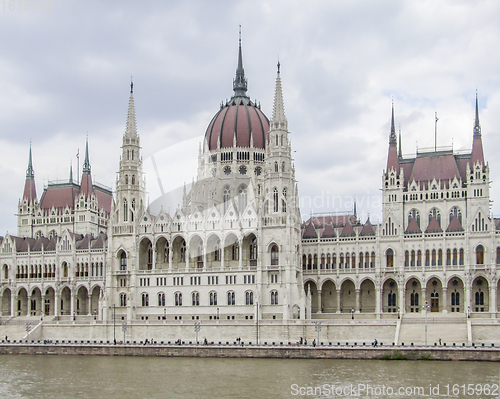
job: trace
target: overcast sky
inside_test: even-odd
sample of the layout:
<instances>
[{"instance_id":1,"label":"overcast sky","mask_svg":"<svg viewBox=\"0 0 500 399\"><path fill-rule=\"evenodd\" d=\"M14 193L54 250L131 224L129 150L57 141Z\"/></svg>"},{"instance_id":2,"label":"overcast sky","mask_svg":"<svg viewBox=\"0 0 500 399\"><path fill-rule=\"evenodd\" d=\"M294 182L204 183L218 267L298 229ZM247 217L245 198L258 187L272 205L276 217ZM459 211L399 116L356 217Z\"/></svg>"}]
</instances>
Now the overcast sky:
<instances>
[{"instance_id":1,"label":"overcast sky","mask_svg":"<svg viewBox=\"0 0 500 399\"><path fill-rule=\"evenodd\" d=\"M130 79L133 75L136 112L146 170L152 155L169 169L160 176L167 190L176 188L184 181L189 183L196 173L197 149L212 116L218 111L221 101L230 98L237 61L238 25L242 25L243 59L250 98L258 100L267 116L271 116L278 57L280 61L285 107L291 135L304 219L312 212L352 209L352 196L356 196L362 219L370 212L372 219L380 219L380 199L381 176L386 164L392 99L394 99L397 129L401 125L403 154L411 155L419 148L434 147L434 112L438 112L438 146L452 146L455 150L472 148L475 91L477 87L485 155L491 167L493 213L500 216L500 162L497 155L500 145L500 1L289 1L82 1L46 0L51 10L21 10L17 1L13 11L0 9L0 208L0 234L17 232L16 208L23 188L31 138L38 197L48 180L67 179L71 161L76 175L76 155L79 148L83 164L83 151L88 133L92 173L96 181L114 187L126 117ZM159 193L153 179L148 178L149 201L153 202Z\"/></svg>"}]
</instances>

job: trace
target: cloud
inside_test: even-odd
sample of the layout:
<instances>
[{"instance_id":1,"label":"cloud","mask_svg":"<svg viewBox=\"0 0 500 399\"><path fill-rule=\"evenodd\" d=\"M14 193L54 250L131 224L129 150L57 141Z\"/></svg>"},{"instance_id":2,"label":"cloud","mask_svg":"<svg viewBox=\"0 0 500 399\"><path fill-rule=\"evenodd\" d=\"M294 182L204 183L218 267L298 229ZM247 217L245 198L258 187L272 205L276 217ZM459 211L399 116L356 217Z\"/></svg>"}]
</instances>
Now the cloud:
<instances>
[{"instance_id":1,"label":"cloud","mask_svg":"<svg viewBox=\"0 0 500 399\"><path fill-rule=\"evenodd\" d=\"M121 2L77 1L56 2L52 12L0 13L0 33L4 38L0 63L0 174L4 188L0 194L2 230L16 231L16 202L22 193L30 138L33 142L34 164L39 196L47 179L65 178L78 147L82 153L88 133L93 173L101 184L114 185L126 117L130 76L134 79L137 120L145 160L157 151L203 135L220 102L230 97L237 58L238 25L242 24L243 58L251 98L260 101L264 112L271 116L276 65L280 59L285 102L301 195L314 197L328 191L334 196L366 198L379 195L381 174L386 162L391 106L394 99L397 129L401 125L404 154L434 145L434 112L439 112L438 145L452 145L455 149L471 147L475 91L478 87L486 157L489 161L493 181L500 170L497 160L500 95L500 54L495 50L500 37L500 3L485 1L314 1L250 1L181 1ZM492 200L500 199L500 186L492 183ZM197 150L183 155L196 166ZM380 205L369 205L366 212L380 213ZM500 209L494 201L492 211L500 215ZM317 211L328 211L326 204ZM302 208L305 217L311 210Z\"/></svg>"}]
</instances>

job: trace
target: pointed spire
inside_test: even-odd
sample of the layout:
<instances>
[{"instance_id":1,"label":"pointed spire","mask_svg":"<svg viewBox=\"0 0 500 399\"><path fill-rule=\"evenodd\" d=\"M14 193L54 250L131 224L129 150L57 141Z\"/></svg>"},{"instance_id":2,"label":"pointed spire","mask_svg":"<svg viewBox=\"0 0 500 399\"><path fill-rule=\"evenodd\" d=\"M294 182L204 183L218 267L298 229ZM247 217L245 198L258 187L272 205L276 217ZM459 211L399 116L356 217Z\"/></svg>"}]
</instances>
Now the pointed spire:
<instances>
[{"instance_id":1,"label":"pointed spire","mask_svg":"<svg viewBox=\"0 0 500 399\"><path fill-rule=\"evenodd\" d=\"M273 114L271 124L272 128L281 128L287 131L287 120L285 114L283 97L281 81L280 74L280 64L278 61L277 68L277 76L276 80L274 101L273 110Z\"/></svg>"},{"instance_id":2,"label":"pointed spire","mask_svg":"<svg viewBox=\"0 0 500 399\"><path fill-rule=\"evenodd\" d=\"M240 24L239 35L239 47L238 62L238 66L236 72L236 76L233 82L233 91L235 92L235 96L240 96L247 97L246 93L247 89L247 80L245 77L242 58L241 34L241 26Z\"/></svg>"},{"instance_id":3,"label":"pointed spire","mask_svg":"<svg viewBox=\"0 0 500 399\"><path fill-rule=\"evenodd\" d=\"M475 116L474 133L474 137L481 137L481 129L479 120L478 101L478 94L476 89L476 95L475 112Z\"/></svg>"},{"instance_id":4,"label":"pointed spire","mask_svg":"<svg viewBox=\"0 0 500 399\"><path fill-rule=\"evenodd\" d=\"M474 132L473 138L472 161L473 166L478 162L484 166L485 164L484 160L484 156L482 142L481 129L479 121L478 100L477 89L476 92L475 117Z\"/></svg>"},{"instance_id":5,"label":"pointed spire","mask_svg":"<svg viewBox=\"0 0 500 399\"><path fill-rule=\"evenodd\" d=\"M399 170L399 164L397 150L397 140L395 131L394 120L394 103L392 103L391 131L389 141L389 149L387 163L387 167L386 171L387 173L392 169Z\"/></svg>"},{"instance_id":6,"label":"pointed spire","mask_svg":"<svg viewBox=\"0 0 500 399\"><path fill-rule=\"evenodd\" d=\"M130 89L130 93L128 111L127 117L126 130L125 135L130 136L136 137L137 135L137 128L136 123L135 108L133 94L133 83L131 79Z\"/></svg>"},{"instance_id":7,"label":"pointed spire","mask_svg":"<svg viewBox=\"0 0 500 399\"><path fill-rule=\"evenodd\" d=\"M30 142L29 157L28 168L27 166L26 177L28 179L34 179L34 170L32 164L32 157L31 140Z\"/></svg>"},{"instance_id":8,"label":"pointed spire","mask_svg":"<svg viewBox=\"0 0 500 399\"><path fill-rule=\"evenodd\" d=\"M399 125L399 134L398 147L399 145L398 150L398 157L401 158L402 158L402 145L401 132L401 128Z\"/></svg>"},{"instance_id":9,"label":"pointed spire","mask_svg":"<svg viewBox=\"0 0 500 399\"><path fill-rule=\"evenodd\" d=\"M394 101L392 104L392 112L391 125L391 129L389 143L392 147L392 145L396 146L397 142L396 133L395 133L394 114Z\"/></svg>"},{"instance_id":10,"label":"pointed spire","mask_svg":"<svg viewBox=\"0 0 500 399\"><path fill-rule=\"evenodd\" d=\"M32 164L32 159L31 140L30 142L29 158L28 167L26 173L26 177L24 189L23 194L23 198L31 202L32 201L37 199L36 192L36 188L34 178L34 170Z\"/></svg>"},{"instance_id":11,"label":"pointed spire","mask_svg":"<svg viewBox=\"0 0 500 399\"><path fill-rule=\"evenodd\" d=\"M69 182L72 183L73 183L73 175L72 166L72 162L70 162L70 169Z\"/></svg>"},{"instance_id":12,"label":"pointed spire","mask_svg":"<svg viewBox=\"0 0 500 399\"><path fill-rule=\"evenodd\" d=\"M90 174L91 170L89 159L88 150L88 138L87 136L86 145L85 154L85 158L83 168L83 173L86 174Z\"/></svg>"}]
</instances>

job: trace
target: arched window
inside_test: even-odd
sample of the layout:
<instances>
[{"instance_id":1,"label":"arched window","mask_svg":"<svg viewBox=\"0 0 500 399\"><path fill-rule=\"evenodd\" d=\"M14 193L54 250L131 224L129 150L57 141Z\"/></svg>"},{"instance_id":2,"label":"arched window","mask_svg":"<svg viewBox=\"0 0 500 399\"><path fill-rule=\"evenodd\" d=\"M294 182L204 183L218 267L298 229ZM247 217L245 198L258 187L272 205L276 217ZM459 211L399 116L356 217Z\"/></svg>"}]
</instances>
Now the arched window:
<instances>
[{"instance_id":1,"label":"arched window","mask_svg":"<svg viewBox=\"0 0 500 399\"><path fill-rule=\"evenodd\" d=\"M143 293L142 296L142 306L149 306L149 295L147 293Z\"/></svg>"},{"instance_id":2,"label":"arched window","mask_svg":"<svg viewBox=\"0 0 500 399\"><path fill-rule=\"evenodd\" d=\"M232 246L232 260L236 261L239 260L239 242L236 240L234 244Z\"/></svg>"},{"instance_id":3,"label":"arched window","mask_svg":"<svg viewBox=\"0 0 500 399\"><path fill-rule=\"evenodd\" d=\"M128 221L128 204L126 199L124 199L123 206L123 221L126 222Z\"/></svg>"},{"instance_id":4,"label":"arched window","mask_svg":"<svg viewBox=\"0 0 500 399\"><path fill-rule=\"evenodd\" d=\"M192 306L199 306L199 293L197 292L193 292L192 295Z\"/></svg>"},{"instance_id":5,"label":"arched window","mask_svg":"<svg viewBox=\"0 0 500 399\"><path fill-rule=\"evenodd\" d=\"M438 223L440 227L441 225L441 218L439 210L437 208L433 208L429 213L429 222L430 224L431 220L433 217L436 218L436 219Z\"/></svg>"},{"instance_id":6,"label":"arched window","mask_svg":"<svg viewBox=\"0 0 500 399\"><path fill-rule=\"evenodd\" d=\"M442 266L443 262L443 253L442 249L439 249L438 252L438 266Z\"/></svg>"},{"instance_id":7,"label":"arched window","mask_svg":"<svg viewBox=\"0 0 500 399\"><path fill-rule=\"evenodd\" d=\"M129 180L128 175L125 175L125 184L129 185L128 184Z\"/></svg>"},{"instance_id":8,"label":"arched window","mask_svg":"<svg viewBox=\"0 0 500 399\"><path fill-rule=\"evenodd\" d=\"M176 292L175 295L175 306L182 306L182 293L178 292Z\"/></svg>"},{"instance_id":9,"label":"arched window","mask_svg":"<svg viewBox=\"0 0 500 399\"><path fill-rule=\"evenodd\" d=\"M216 306L217 304L217 293L215 292L210 292L209 296L210 300L210 305L212 306Z\"/></svg>"},{"instance_id":10,"label":"arched window","mask_svg":"<svg viewBox=\"0 0 500 399\"><path fill-rule=\"evenodd\" d=\"M135 175L132 175L131 184L134 185L135 185Z\"/></svg>"},{"instance_id":11,"label":"arched window","mask_svg":"<svg viewBox=\"0 0 500 399\"><path fill-rule=\"evenodd\" d=\"M271 248L271 265L278 265L279 263L279 252L278 247L275 243Z\"/></svg>"},{"instance_id":12,"label":"arched window","mask_svg":"<svg viewBox=\"0 0 500 399\"><path fill-rule=\"evenodd\" d=\"M484 248L482 245L478 245L476 248L476 264L484 264Z\"/></svg>"},{"instance_id":13,"label":"arched window","mask_svg":"<svg viewBox=\"0 0 500 399\"><path fill-rule=\"evenodd\" d=\"M273 212L278 212L278 203L279 205L278 198L278 192L277 188L274 188L273 193Z\"/></svg>"},{"instance_id":14,"label":"arched window","mask_svg":"<svg viewBox=\"0 0 500 399\"><path fill-rule=\"evenodd\" d=\"M430 266L430 252L431 251L427 250L425 252L425 266Z\"/></svg>"},{"instance_id":15,"label":"arched window","mask_svg":"<svg viewBox=\"0 0 500 399\"><path fill-rule=\"evenodd\" d=\"M224 213L226 212L229 206L229 204L231 193L230 188L231 187L227 186L225 188L224 186L223 197L223 205Z\"/></svg>"},{"instance_id":16,"label":"arched window","mask_svg":"<svg viewBox=\"0 0 500 399\"><path fill-rule=\"evenodd\" d=\"M250 261L256 261L257 259L257 238L254 236L250 244Z\"/></svg>"},{"instance_id":17,"label":"arched window","mask_svg":"<svg viewBox=\"0 0 500 399\"><path fill-rule=\"evenodd\" d=\"M454 216L456 216L460 224L462 224L462 215L461 211L458 207L454 206L450 211L449 219L450 223Z\"/></svg>"},{"instance_id":18,"label":"arched window","mask_svg":"<svg viewBox=\"0 0 500 399\"><path fill-rule=\"evenodd\" d=\"M130 218L131 221L134 221L134 217L136 206L136 202L134 198L132 201L131 207Z\"/></svg>"},{"instance_id":19,"label":"arched window","mask_svg":"<svg viewBox=\"0 0 500 399\"><path fill-rule=\"evenodd\" d=\"M411 251L410 266L414 267L412 266L415 266L415 251L413 250Z\"/></svg>"},{"instance_id":20,"label":"arched window","mask_svg":"<svg viewBox=\"0 0 500 399\"><path fill-rule=\"evenodd\" d=\"M127 270L127 257L125 252L123 251L120 256L120 270L124 271Z\"/></svg>"},{"instance_id":21,"label":"arched window","mask_svg":"<svg viewBox=\"0 0 500 399\"><path fill-rule=\"evenodd\" d=\"M278 305L278 292L276 291L271 291L271 305Z\"/></svg>"},{"instance_id":22,"label":"arched window","mask_svg":"<svg viewBox=\"0 0 500 399\"><path fill-rule=\"evenodd\" d=\"M374 251L372 251L371 254L370 268L374 268L375 266L376 256Z\"/></svg>"},{"instance_id":23,"label":"arched window","mask_svg":"<svg viewBox=\"0 0 500 399\"><path fill-rule=\"evenodd\" d=\"M303 270L306 270L307 268L307 257L304 253L302 259Z\"/></svg>"},{"instance_id":24,"label":"arched window","mask_svg":"<svg viewBox=\"0 0 500 399\"><path fill-rule=\"evenodd\" d=\"M120 296L120 306L123 307L127 306L127 297L125 293L121 293Z\"/></svg>"},{"instance_id":25,"label":"arched window","mask_svg":"<svg viewBox=\"0 0 500 399\"><path fill-rule=\"evenodd\" d=\"M180 247L180 262L185 262L186 256L185 257L186 251L186 244L184 240L183 240Z\"/></svg>"},{"instance_id":26,"label":"arched window","mask_svg":"<svg viewBox=\"0 0 500 399\"><path fill-rule=\"evenodd\" d=\"M275 162L275 172L279 172L278 167L279 169L278 165L278 162Z\"/></svg>"},{"instance_id":27,"label":"arched window","mask_svg":"<svg viewBox=\"0 0 500 399\"><path fill-rule=\"evenodd\" d=\"M158 293L158 306L165 306L165 294L163 293Z\"/></svg>"},{"instance_id":28,"label":"arched window","mask_svg":"<svg viewBox=\"0 0 500 399\"><path fill-rule=\"evenodd\" d=\"M418 210L414 209L411 209L408 215L408 226L412 219L416 219L414 220L416 221L418 226L420 227L420 216Z\"/></svg>"},{"instance_id":29,"label":"arched window","mask_svg":"<svg viewBox=\"0 0 500 399\"><path fill-rule=\"evenodd\" d=\"M409 259L410 255L408 250L406 250L405 253L405 267L408 267L410 263L408 262L410 262Z\"/></svg>"},{"instance_id":30,"label":"arched window","mask_svg":"<svg viewBox=\"0 0 500 399\"><path fill-rule=\"evenodd\" d=\"M227 304L230 306L235 305L235 292L233 291L229 291L227 294Z\"/></svg>"},{"instance_id":31,"label":"arched window","mask_svg":"<svg viewBox=\"0 0 500 399\"><path fill-rule=\"evenodd\" d=\"M496 252L496 264L500 264L500 247L497 247Z\"/></svg>"},{"instance_id":32,"label":"arched window","mask_svg":"<svg viewBox=\"0 0 500 399\"><path fill-rule=\"evenodd\" d=\"M245 304L248 305L253 305L253 298L254 296L252 291L247 291L245 294Z\"/></svg>"},{"instance_id":33,"label":"arched window","mask_svg":"<svg viewBox=\"0 0 500 399\"><path fill-rule=\"evenodd\" d=\"M240 214L243 213L247 206L247 190L246 186L241 186L239 189L238 199L238 203L239 209Z\"/></svg>"},{"instance_id":34,"label":"arched window","mask_svg":"<svg viewBox=\"0 0 500 399\"><path fill-rule=\"evenodd\" d=\"M458 263L458 252L456 248L454 249L453 250L453 265L457 265Z\"/></svg>"},{"instance_id":35,"label":"arched window","mask_svg":"<svg viewBox=\"0 0 500 399\"><path fill-rule=\"evenodd\" d=\"M452 250L448 249L446 251L446 265L451 265L451 251Z\"/></svg>"},{"instance_id":36,"label":"arched window","mask_svg":"<svg viewBox=\"0 0 500 399\"><path fill-rule=\"evenodd\" d=\"M282 172L285 172L285 162L282 162Z\"/></svg>"},{"instance_id":37,"label":"arched window","mask_svg":"<svg viewBox=\"0 0 500 399\"><path fill-rule=\"evenodd\" d=\"M390 248L389 248L386 253L386 266L389 267L393 267L394 265L394 253L392 249Z\"/></svg>"},{"instance_id":38,"label":"arched window","mask_svg":"<svg viewBox=\"0 0 500 399\"><path fill-rule=\"evenodd\" d=\"M431 254L432 258L431 257L432 266L436 266L436 251L437 250L433 249Z\"/></svg>"}]
</instances>

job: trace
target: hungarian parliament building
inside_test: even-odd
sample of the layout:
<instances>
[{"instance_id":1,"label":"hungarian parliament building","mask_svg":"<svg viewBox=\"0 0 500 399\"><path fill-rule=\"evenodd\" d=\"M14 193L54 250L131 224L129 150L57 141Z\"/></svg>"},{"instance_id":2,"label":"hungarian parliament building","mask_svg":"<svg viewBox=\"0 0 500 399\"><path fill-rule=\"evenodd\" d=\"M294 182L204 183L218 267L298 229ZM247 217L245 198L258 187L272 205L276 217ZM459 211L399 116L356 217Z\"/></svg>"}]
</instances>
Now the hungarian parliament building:
<instances>
[{"instance_id":1,"label":"hungarian parliament building","mask_svg":"<svg viewBox=\"0 0 500 399\"><path fill-rule=\"evenodd\" d=\"M41 317L59 319L131 320L227 320L231 322L270 320L292 323L294 319L332 319L352 316L379 319L391 315L405 316L430 311L440 315L456 313L466 317L483 311L487 317L497 317L499 276L496 269L500 261L499 220L490 217L490 170L484 158L477 99L472 134L472 151L457 153L450 149L419 152L413 157L403 156L394 125L394 108L389 132L387 164L382 174L382 223L358 219L356 213L312 215L305 223L300 216L298 190L278 64L272 115L270 120L248 95L240 44L231 100L223 102L208 125L198 156L197 175L175 212L168 213L162 208L153 215L147 204L139 132L137 128L132 83L115 190L92 181L88 141L81 177L48 183L41 195L36 194L35 173L36 158L29 154L24 190L17 209L18 234L0 237L0 315L4 317Z\"/></svg>"}]
</instances>

